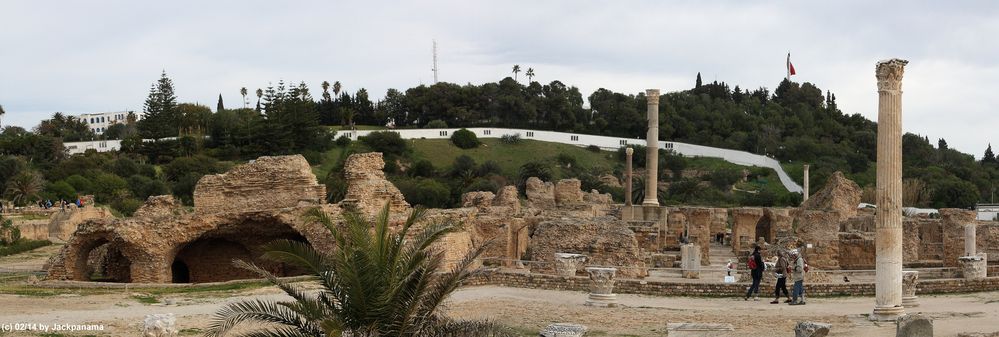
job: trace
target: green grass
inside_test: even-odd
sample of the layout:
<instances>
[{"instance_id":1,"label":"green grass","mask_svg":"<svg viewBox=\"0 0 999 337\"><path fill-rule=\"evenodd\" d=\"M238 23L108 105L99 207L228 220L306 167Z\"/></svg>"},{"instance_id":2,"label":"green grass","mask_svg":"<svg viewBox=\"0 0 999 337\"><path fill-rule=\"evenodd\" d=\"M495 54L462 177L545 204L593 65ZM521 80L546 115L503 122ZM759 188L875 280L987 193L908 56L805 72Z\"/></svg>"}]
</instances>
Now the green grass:
<instances>
[{"instance_id":1,"label":"green grass","mask_svg":"<svg viewBox=\"0 0 999 337\"><path fill-rule=\"evenodd\" d=\"M45 240L28 240L23 238L10 245L4 246L0 246L0 256L5 256L12 255L25 252L46 246L51 245L52 242Z\"/></svg>"},{"instance_id":2,"label":"green grass","mask_svg":"<svg viewBox=\"0 0 999 337\"><path fill-rule=\"evenodd\" d=\"M616 163L616 154L608 151L592 152L585 148L567 144L554 143L531 140L522 140L517 144L506 144L497 139L486 138L479 140L483 143L478 147L473 149L461 149L453 145L446 139L422 139L410 140L414 159L423 159L428 160L439 169L446 169L450 167L456 158L462 155L467 155L480 164L490 160L495 161L501 168L504 175L516 177L522 165L531 161L546 160L554 161L555 157L562 153L568 154L576 158L577 165L584 169L597 169L610 172Z\"/></svg>"},{"instance_id":3,"label":"green grass","mask_svg":"<svg viewBox=\"0 0 999 337\"><path fill-rule=\"evenodd\" d=\"M131 297L136 300L140 303L147 304L155 304L160 302L155 296L141 295L132 295Z\"/></svg>"},{"instance_id":4,"label":"green grass","mask_svg":"<svg viewBox=\"0 0 999 337\"><path fill-rule=\"evenodd\" d=\"M229 294L240 291L266 287L272 285L266 281L250 281L252 282L184 287L164 287L160 288L150 287L144 287L139 283L134 288L129 286L128 291L149 294L142 299L132 297L141 302L155 300L159 296L171 294ZM37 297L48 297L69 294L85 296L90 295L99 295L121 293L123 288L75 288L71 286L60 288L42 288L20 284L0 285L0 294L6 294Z\"/></svg>"}]
</instances>

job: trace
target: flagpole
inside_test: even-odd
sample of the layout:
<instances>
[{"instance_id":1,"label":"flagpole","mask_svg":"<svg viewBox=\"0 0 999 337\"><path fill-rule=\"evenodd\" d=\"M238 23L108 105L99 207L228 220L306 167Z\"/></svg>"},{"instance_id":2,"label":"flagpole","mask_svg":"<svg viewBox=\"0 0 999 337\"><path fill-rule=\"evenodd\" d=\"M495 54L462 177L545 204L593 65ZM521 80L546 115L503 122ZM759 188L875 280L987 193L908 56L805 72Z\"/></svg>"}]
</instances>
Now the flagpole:
<instances>
[{"instance_id":1,"label":"flagpole","mask_svg":"<svg viewBox=\"0 0 999 337\"><path fill-rule=\"evenodd\" d=\"M786 80L789 81L790 81L790 64L789 57L790 59L790 54L788 51L787 58L785 67L786 69Z\"/></svg>"}]
</instances>

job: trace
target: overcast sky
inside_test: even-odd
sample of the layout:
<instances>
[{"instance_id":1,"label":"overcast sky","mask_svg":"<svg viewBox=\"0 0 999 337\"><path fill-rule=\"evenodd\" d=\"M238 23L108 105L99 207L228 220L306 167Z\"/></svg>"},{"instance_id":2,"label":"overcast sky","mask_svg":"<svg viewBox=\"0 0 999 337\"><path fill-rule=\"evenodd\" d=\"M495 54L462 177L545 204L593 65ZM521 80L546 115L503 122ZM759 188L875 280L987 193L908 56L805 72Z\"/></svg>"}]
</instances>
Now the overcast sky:
<instances>
[{"instance_id":1,"label":"overcast sky","mask_svg":"<svg viewBox=\"0 0 999 337\"><path fill-rule=\"evenodd\" d=\"M904 130L949 141L950 146L979 157L999 127L999 42L999 3L986 1L873 4L866 1L789 2L785 3L625 1L398 1L90 1L0 0L0 103L7 112L2 123L30 127L57 111L73 114L125 110L140 111L150 86L164 69L173 80L181 102L198 102L214 108L220 92L228 107L240 106L239 88L245 86L251 91L282 79L288 82L304 81L318 93L320 81L341 81L348 92L366 87L374 98L381 98L387 88L403 89L433 82L431 40L439 40L440 80L465 84L495 81L509 75L513 64L534 68L537 81L545 83L557 79L580 88L585 97L600 87L633 94L650 87L670 91L690 88L698 71L706 81L718 80L744 88L775 87L785 75L785 56L789 52L798 74L792 80L813 83L836 94L841 110L876 119L877 100L874 63L893 56L909 60L903 84Z\"/></svg>"}]
</instances>

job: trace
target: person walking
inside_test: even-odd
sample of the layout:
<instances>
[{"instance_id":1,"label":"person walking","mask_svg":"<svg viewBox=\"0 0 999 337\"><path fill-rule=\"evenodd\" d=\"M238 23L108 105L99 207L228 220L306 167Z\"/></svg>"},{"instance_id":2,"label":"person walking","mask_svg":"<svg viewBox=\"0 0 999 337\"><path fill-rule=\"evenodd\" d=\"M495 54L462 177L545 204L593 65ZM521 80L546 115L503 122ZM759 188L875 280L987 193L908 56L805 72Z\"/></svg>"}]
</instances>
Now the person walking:
<instances>
[{"instance_id":1,"label":"person walking","mask_svg":"<svg viewBox=\"0 0 999 337\"><path fill-rule=\"evenodd\" d=\"M748 289L744 300L748 300L750 296L754 296L754 300L758 301L759 286L760 284L765 266L760 253L760 246L754 246L753 254L751 254L747 263L751 271L752 281L752 286Z\"/></svg>"},{"instance_id":2,"label":"person walking","mask_svg":"<svg viewBox=\"0 0 999 337\"><path fill-rule=\"evenodd\" d=\"M786 282L789 266L787 259L784 253L778 252L778 259L775 265L774 272L777 280L775 288L775 299L770 304L779 304L779 301L782 291L786 299L785 303L790 303L791 301L790 295L786 286Z\"/></svg>"},{"instance_id":3,"label":"person walking","mask_svg":"<svg viewBox=\"0 0 999 337\"><path fill-rule=\"evenodd\" d=\"M790 305L804 305L803 285L805 270L805 263L798 250L792 250L791 255L794 260L794 264L792 272L792 278L793 282L792 299Z\"/></svg>"}]
</instances>

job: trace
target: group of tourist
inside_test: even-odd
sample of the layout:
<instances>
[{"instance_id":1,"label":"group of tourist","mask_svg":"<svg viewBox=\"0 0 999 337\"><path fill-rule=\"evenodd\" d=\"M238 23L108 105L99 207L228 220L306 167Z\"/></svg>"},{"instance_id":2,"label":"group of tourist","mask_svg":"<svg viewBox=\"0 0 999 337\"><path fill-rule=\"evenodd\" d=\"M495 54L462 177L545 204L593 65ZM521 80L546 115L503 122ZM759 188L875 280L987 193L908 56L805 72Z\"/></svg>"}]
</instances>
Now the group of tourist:
<instances>
[{"instance_id":1,"label":"group of tourist","mask_svg":"<svg viewBox=\"0 0 999 337\"><path fill-rule=\"evenodd\" d=\"M774 304L779 304L782 293L786 298L785 303L792 305L804 305L804 277L807 270L807 265L797 249L793 249L786 252L777 251L777 259L772 270L777 280L775 287L775 299L769 303ZM747 262L752 278L752 283L748 290L743 300L748 300L751 296L758 301L759 288L763 275L767 268L761 255L759 246L754 246L754 249ZM793 283L792 291L789 296L786 281L790 273Z\"/></svg>"},{"instance_id":2,"label":"group of tourist","mask_svg":"<svg viewBox=\"0 0 999 337\"><path fill-rule=\"evenodd\" d=\"M37 205L41 208L46 209L50 209L55 206L49 198L45 200L39 200ZM70 204L70 202L64 199L59 199L58 204L63 211ZM79 208L83 208L83 203L82 199L78 198L77 199L74 204Z\"/></svg>"}]
</instances>

